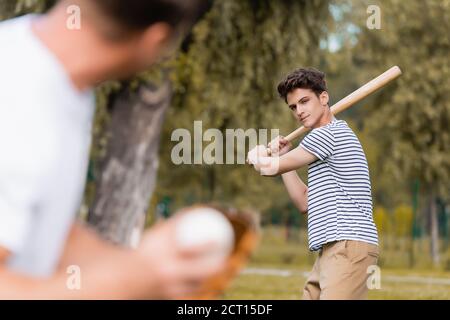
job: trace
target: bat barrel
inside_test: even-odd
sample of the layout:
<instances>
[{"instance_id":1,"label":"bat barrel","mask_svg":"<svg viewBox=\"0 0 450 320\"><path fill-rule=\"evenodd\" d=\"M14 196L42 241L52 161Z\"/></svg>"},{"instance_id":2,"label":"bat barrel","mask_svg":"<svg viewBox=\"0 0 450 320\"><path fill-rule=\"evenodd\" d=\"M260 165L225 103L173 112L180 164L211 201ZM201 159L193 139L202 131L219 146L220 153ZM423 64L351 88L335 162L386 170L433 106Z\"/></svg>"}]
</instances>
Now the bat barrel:
<instances>
[{"instance_id":1,"label":"bat barrel","mask_svg":"<svg viewBox=\"0 0 450 320\"><path fill-rule=\"evenodd\" d=\"M402 73L401 69L397 66L394 66L377 77L370 81L335 104L330 108L331 112L335 115L345 110L354 104L360 101L366 97L389 83L399 77ZM293 140L309 130L303 126L288 134L285 138L289 141Z\"/></svg>"},{"instance_id":2,"label":"bat barrel","mask_svg":"<svg viewBox=\"0 0 450 320\"><path fill-rule=\"evenodd\" d=\"M352 105L360 101L366 97L389 83L399 77L402 73L398 66L394 66L385 72L350 94L341 100L331 107L332 114L336 114L346 109Z\"/></svg>"}]
</instances>

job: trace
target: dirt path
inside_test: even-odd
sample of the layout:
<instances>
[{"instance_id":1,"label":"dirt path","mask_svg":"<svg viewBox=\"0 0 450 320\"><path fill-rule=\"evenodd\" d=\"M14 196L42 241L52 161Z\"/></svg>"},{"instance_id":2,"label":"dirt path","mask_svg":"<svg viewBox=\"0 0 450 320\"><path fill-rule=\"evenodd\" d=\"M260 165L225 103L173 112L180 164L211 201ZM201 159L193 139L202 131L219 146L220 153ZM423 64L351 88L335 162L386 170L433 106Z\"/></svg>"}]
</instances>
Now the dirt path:
<instances>
[{"instance_id":1,"label":"dirt path","mask_svg":"<svg viewBox=\"0 0 450 320\"><path fill-rule=\"evenodd\" d=\"M450 278L444 278L423 276L409 275L402 276L394 275L383 275L383 281L394 282L412 283L416 284L435 285L446 285L450 286ZM247 268L241 273L243 274L269 276L287 277L296 276L300 276L306 278L310 272L303 271L299 271L287 270L271 268Z\"/></svg>"}]
</instances>

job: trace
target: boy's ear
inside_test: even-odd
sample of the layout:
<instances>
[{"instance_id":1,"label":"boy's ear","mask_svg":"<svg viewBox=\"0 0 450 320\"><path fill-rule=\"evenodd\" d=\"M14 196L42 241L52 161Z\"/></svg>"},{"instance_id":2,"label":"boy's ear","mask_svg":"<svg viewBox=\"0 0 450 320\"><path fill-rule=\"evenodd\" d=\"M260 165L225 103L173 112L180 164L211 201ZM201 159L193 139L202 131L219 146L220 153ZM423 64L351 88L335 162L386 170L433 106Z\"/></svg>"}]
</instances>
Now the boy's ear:
<instances>
[{"instance_id":1,"label":"boy's ear","mask_svg":"<svg viewBox=\"0 0 450 320\"><path fill-rule=\"evenodd\" d=\"M144 31L142 36L142 40L147 46L152 47L161 47L167 44L171 38L172 28L168 24L159 22L161 23L156 23L150 26Z\"/></svg>"},{"instance_id":2,"label":"boy's ear","mask_svg":"<svg viewBox=\"0 0 450 320\"><path fill-rule=\"evenodd\" d=\"M327 91L324 91L320 94L319 99L322 106L327 106L329 102L329 96Z\"/></svg>"},{"instance_id":3,"label":"boy's ear","mask_svg":"<svg viewBox=\"0 0 450 320\"><path fill-rule=\"evenodd\" d=\"M161 59L168 51L172 40L172 29L167 23L158 22L148 27L142 32L138 34L136 38L137 42L132 42L134 55L139 66L143 67L147 67Z\"/></svg>"}]
</instances>

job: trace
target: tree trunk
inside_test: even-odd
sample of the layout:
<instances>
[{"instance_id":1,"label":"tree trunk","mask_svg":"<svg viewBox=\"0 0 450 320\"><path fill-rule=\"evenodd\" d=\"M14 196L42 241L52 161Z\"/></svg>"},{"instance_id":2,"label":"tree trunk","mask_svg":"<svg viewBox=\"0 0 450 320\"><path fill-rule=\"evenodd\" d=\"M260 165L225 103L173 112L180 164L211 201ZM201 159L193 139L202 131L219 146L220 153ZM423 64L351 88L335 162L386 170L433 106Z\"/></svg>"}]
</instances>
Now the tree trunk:
<instances>
[{"instance_id":1,"label":"tree trunk","mask_svg":"<svg viewBox=\"0 0 450 320\"><path fill-rule=\"evenodd\" d=\"M430 227L431 249L431 254L433 263L436 267L440 262L439 251L439 233L437 212L436 199L434 190L431 187L430 194L430 206L429 210L430 218Z\"/></svg>"},{"instance_id":2,"label":"tree trunk","mask_svg":"<svg viewBox=\"0 0 450 320\"><path fill-rule=\"evenodd\" d=\"M108 129L109 139L105 158L100 162L100 170L101 174L96 184L96 191L93 203L88 213L88 223L94 227L104 238L114 243L129 246L136 246L145 224L146 214L151 196L155 187L158 164L158 152L163 120L171 98L171 88L169 80L167 80L158 88L150 84L143 85L135 92L131 93L127 90L120 94L113 103L112 120Z\"/></svg>"}]
</instances>

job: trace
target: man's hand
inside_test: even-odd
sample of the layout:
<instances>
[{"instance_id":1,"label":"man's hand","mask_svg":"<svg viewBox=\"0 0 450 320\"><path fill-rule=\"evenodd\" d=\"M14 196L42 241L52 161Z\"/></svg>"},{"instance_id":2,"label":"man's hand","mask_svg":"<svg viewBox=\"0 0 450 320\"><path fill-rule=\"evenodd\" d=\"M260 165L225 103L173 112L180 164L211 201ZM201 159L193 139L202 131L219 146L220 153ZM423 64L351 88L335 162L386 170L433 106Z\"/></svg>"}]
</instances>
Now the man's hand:
<instances>
[{"instance_id":1,"label":"man's hand","mask_svg":"<svg viewBox=\"0 0 450 320\"><path fill-rule=\"evenodd\" d=\"M268 148L270 149L270 155L273 157L279 157L289 152L292 146L291 142L286 139L282 136L279 136L274 139L268 144Z\"/></svg>"},{"instance_id":2,"label":"man's hand","mask_svg":"<svg viewBox=\"0 0 450 320\"><path fill-rule=\"evenodd\" d=\"M209 250L209 245L184 251L179 250L175 244L175 227L178 219L175 217L157 225L144 233L140 246L136 250L115 246L103 240L84 226L76 224L72 229L57 271L48 278L36 278L20 274L8 269L4 262L11 253L0 246L0 299L174 299L197 295L204 281L215 274L220 273L225 266L214 263L209 259L204 259L203 253ZM69 275L66 271L69 265L75 265L79 267L81 272L80 290L71 290L66 287Z\"/></svg>"},{"instance_id":3,"label":"man's hand","mask_svg":"<svg viewBox=\"0 0 450 320\"><path fill-rule=\"evenodd\" d=\"M168 221L157 225L144 234L140 245L137 250L137 254L141 259L144 265L145 276L141 279L148 282L148 295L161 299L173 299L193 296L200 293L201 286L208 278L220 272L225 266L219 262L215 262L210 259L204 259L204 252L209 250L210 243L200 247L180 250L177 246L175 239L175 228L179 218L176 216Z\"/></svg>"},{"instance_id":4,"label":"man's hand","mask_svg":"<svg viewBox=\"0 0 450 320\"><path fill-rule=\"evenodd\" d=\"M5 264L7 259L10 255L10 253L5 247L4 249L1 245L0 248L0 265L4 264L4 262Z\"/></svg>"}]
</instances>

